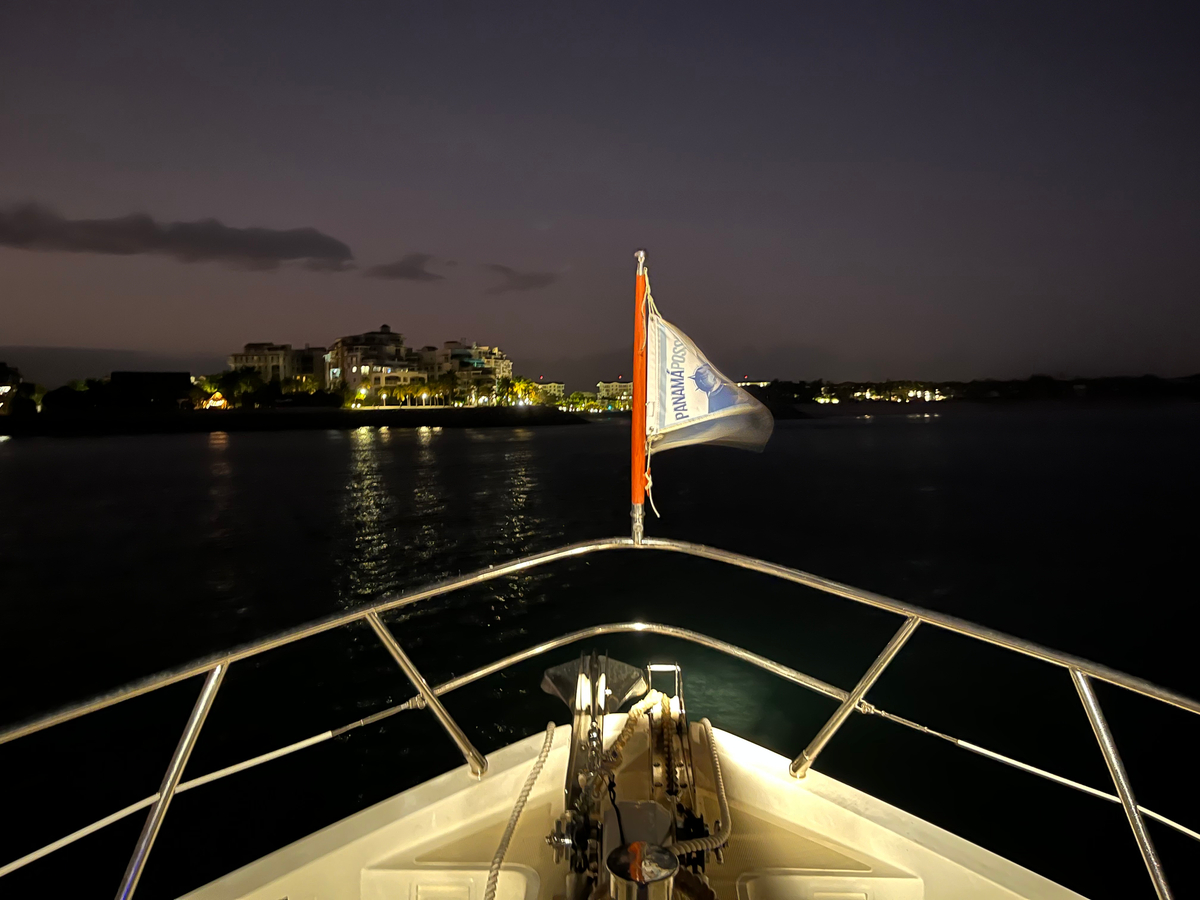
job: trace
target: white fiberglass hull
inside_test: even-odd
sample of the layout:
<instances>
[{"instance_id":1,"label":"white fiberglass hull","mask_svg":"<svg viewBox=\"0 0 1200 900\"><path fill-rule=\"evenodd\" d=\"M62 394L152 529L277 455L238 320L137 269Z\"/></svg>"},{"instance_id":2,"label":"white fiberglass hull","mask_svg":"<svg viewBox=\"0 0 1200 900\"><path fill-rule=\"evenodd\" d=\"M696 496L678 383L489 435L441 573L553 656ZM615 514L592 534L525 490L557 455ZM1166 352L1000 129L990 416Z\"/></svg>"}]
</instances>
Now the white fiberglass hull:
<instances>
[{"instance_id":1,"label":"white fiberglass hull","mask_svg":"<svg viewBox=\"0 0 1200 900\"><path fill-rule=\"evenodd\" d=\"M966 897L1065 900L1079 895L997 855L813 770L802 781L789 776L787 759L733 735L716 730L716 741L732 814L733 833L721 864L710 865L707 873L717 898L752 900L959 900ZM265 857L187 895L187 900L386 900L482 900L489 865L516 798L544 739L539 733L491 754L487 777L476 781L465 766L423 783ZM566 866L556 863L545 840L562 808L570 727L557 728L553 748L516 829L499 882L498 900L532 900L562 895ZM624 724L625 716L610 715L605 722L610 739Z\"/></svg>"}]
</instances>

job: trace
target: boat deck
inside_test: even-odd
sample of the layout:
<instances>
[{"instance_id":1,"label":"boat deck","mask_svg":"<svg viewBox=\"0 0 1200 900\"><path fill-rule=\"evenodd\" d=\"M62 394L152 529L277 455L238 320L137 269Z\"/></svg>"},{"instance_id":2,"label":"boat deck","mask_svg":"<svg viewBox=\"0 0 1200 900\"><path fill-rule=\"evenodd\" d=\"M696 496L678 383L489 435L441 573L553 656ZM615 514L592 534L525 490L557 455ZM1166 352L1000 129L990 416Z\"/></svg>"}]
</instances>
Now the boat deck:
<instances>
[{"instance_id":1,"label":"boat deck","mask_svg":"<svg viewBox=\"0 0 1200 900\"><path fill-rule=\"evenodd\" d=\"M1063 900L1080 896L1007 860L812 770L801 782L789 776L787 759L719 730L715 732L732 813L733 833L722 863L709 866L710 885L721 900L958 900L963 897ZM188 895L188 900L278 900L282 897L316 897L329 900L481 900L489 867L516 798L542 743L542 735L535 735L490 755L488 777L477 782L464 767L414 788L291 845ZM499 885L497 900L546 900L562 894L566 865L556 862L545 840L561 810L570 728L559 726L550 755L514 833ZM641 733L629 743L618 782L620 793L640 791L636 773L648 771L645 735ZM698 786L709 822L717 809L710 777L697 765ZM610 739L624 723L624 716L608 716L605 729ZM697 762L706 754L697 746Z\"/></svg>"}]
</instances>

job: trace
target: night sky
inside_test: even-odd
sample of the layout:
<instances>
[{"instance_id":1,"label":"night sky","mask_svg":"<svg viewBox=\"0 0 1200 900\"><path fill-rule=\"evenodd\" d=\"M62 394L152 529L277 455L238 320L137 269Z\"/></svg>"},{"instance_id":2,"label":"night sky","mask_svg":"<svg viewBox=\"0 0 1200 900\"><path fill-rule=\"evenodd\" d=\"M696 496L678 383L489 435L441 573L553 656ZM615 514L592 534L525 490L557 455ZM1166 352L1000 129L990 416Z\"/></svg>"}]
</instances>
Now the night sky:
<instances>
[{"instance_id":1,"label":"night sky","mask_svg":"<svg viewBox=\"0 0 1200 900\"><path fill-rule=\"evenodd\" d=\"M1200 372L1198 39L1186 5L594 3L0 3L0 345L97 347L222 356L250 340L321 344L386 322L417 346L457 338L502 345L522 374L580 382L615 376L628 357L634 247L647 246L658 305L735 377L952 378Z\"/></svg>"}]
</instances>

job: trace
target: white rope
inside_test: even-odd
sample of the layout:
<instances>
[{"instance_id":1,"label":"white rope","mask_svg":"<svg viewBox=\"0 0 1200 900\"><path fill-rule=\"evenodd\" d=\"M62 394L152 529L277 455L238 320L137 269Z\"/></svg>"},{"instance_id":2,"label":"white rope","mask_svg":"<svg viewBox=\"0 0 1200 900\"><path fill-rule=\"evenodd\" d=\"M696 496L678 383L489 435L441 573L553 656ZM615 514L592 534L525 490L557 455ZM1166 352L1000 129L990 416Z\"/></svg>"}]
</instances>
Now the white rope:
<instances>
[{"instance_id":1,"label":"white rope","mask_svg":"<svg viewBox=\"0 0 1200 900\"><path fill-rule=\"evenodd\" d=\"M654 315L660 315L652 296L648 271L648 267L645 271L646 281L646 286L645 299L649 312Z\"/></svg>"},{"instance_id":2,"label":"white rope","mask_svg":"<svg viewBox=\"0 0 1200 900\"><path fill-rule=\"evenodd\" d=\"M645 485L645 492L652 510L657 518L662 518L656 507L654 500L652 491L653 483L650 472L648 448L646 457L647 463L644 475Z\"/></svg>"},{"instance_id":3,"label":"white rope","mask_svg":"<svg viewBox=\"0 0 1200 900\"><path fill-rule=\"evenodd\" d=\"M643 317L648 325L649 314L657 314L657 310L654 304L651 292L648 267L644 270L645 286L645 290L642 300L642 304L644 308L642 311ZM643 329L641 349L646 349L648 341L649 331L648 327Z\"/></svg>"},{"instance_id":4,"label":"white rope","mask_svg":"<svg viewBox=\"0 0 1200 900\"><path fill-rule=\"evenodd\" d=\"M714 850L723 846L729 841L732 831L730 812L712 725L708 718L702 718L701 723L705 730L709 746L720 815L720 828L717 833L706 837L670 844L665 849L680 856L703 850Z\"/></svg>"},{"instance_id":5,"label":"white rope","mask_svg":"<svg viewBox=\"0 0 1200 900\"><path fill-rule=\"evenodd\" d=\"M483 900L494 900L501 868L517 823L534 785L550 752L556 728L555 722L551 721L547 725L543 746L529 774L515 804L506 828L491 863Z\"/></svg>"},{"instance_id":6,"label":"white rope","mask_svg":"<svg viewBox=\"0 0 1200 900\"><path fill-rule=\"evenodd\" d=\"M613 742L607 753L607 757L610 767L614 768L620 764L622 751L636 730L638 721L651 709L660 703L664 695L656 690L651 690L639 701L630 708L624 728Z\"/></svg>"}]
</instances>

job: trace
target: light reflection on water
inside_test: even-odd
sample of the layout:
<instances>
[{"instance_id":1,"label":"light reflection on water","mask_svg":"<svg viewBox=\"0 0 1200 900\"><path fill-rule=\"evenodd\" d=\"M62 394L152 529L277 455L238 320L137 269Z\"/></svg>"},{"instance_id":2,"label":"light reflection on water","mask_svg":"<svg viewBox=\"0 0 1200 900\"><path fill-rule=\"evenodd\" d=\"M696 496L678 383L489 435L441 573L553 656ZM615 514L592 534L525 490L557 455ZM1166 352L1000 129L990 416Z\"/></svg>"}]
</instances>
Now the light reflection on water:
<instances>
[{"instance_id":1,"label":"light reflection on water","mask_svg":"<svg viewBox=\"0 0 1200 900\"><path fill-rule=\"evenodd\" d=\"M444 439L442 428L421 427L416 434L416 450L414 470L415 480L412 489L412 514L415 518L417 527L412 541L405 549L410 558L424 564L421 569L429 568L430 562L437 578L447 573L438 566L444 566L447 560L443 554L451 552L458 546L458 540L445 532L445 516L447 509L447 496L438 451Z\"/></svg>"},{"instance_id":2,"label":"light reflection on water","mask_svg":"<svg viewBox=\"0 0 1200 900\"><path fill-rule=\"evenodd\" d=\"M547 519L544 509L538 447L530 428L502 432L444 432L439 428L392 430L364 427L333 439L341 442L347 456L338 501L338 564L344 572L337 591L342 608L360 605L396 591L542 550L562 539L563 529ZM545 600L538 587L547 579L544 574L526 574L495 582L492 602L470 604L457 612L458 621L477 625L505 620L508 613ZM391 620L395 621L430 610L418 608Z\"/></svg>"},{"instance_id":3,"label":"light reflection on water","mask_svg":"<svg viewBox=\"0 0 1200 900\"><path fill-rule=\"evenodd\" d=\"M208 496L211 502L206 539L208 564L205 570L208 586L219 594L227 596L234 592L236 587L236 571L229 561L224 549L232 534L230 519L233 514L234 492L231 463L228 457L229 435L224 432L211 432L207 438L207 447L210 460ZM238 613L246 611L239 608Z\"/></svg>"},{"instance_id":4,"label":"light reflection on water","mask_svg":"<svg viewBox=\"0 0 1200 900\"><path fill-rule=\"evenodd\" d=\"M532 499L539 487L537 472L537 448L529 429L517 429L503 445L501 470L502 481L494 490L500 527L489 537L487 549L490 555L498 559L510 559L534 552L536 540L542 536L547 523L536 511ZM529 607L545 601L544 587L547 577L544 573L523 573L505 581L486 613L489 627L501 626L497 639L502 640L526 634L526 629L520 624L521 616Z\"/></svg>"},{"instance_id":5,"label":"light reflection on water","mask_svg":"<svg viewBox=\"0 0 1200 900\"><path fill-rule=\"evenodd\" d=\"M349 535L349 558L344 561L347 577L340 600L347 607L368 600L384 592L390 585L389 572L390 521L395 504L382 476L379 455L391 439L391 432L383 432L364 426L348 434L349 464L340 510L340 525L343 533Z\"/></svg>"},{"instance_id":6,"label":"light reflection on water","mask_svg":"<svg viewBox=\"0 0 1200 900\"><path fill-rule=\"evenodd\" d=\"M336 558L343 575L338 579L338 603L343 609L359 606L407 589L537 552L564 540L564 527L547 516L542 450L532 429L503 431L384 430L365 427L330 439L345 460L337 493ZM538 571L501 578L473 591L450 594L384 616L389 625L412 653L436 647L443 663L453 669L467 632L490 644L503 644L527 635L530 615L550 598L554 574ZM363 633L352 638L349 656L391 666L378 652L371 635ZM378 686L382 692L391 679L383 678ZM368 704L384 699L376 695Z\"/></svg>"}]
</instances>

